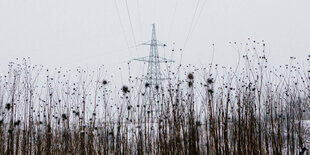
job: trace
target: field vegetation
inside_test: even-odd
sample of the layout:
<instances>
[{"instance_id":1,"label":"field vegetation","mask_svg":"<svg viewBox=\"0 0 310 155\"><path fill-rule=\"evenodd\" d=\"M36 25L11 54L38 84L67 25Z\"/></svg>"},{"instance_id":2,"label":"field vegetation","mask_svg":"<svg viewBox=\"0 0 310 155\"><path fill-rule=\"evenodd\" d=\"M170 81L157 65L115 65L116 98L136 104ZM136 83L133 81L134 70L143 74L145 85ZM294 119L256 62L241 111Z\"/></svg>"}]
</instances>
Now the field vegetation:
<instances>
[{"instance_id":1,"label":"field vegetation","mask_svg":"<svg viewBox=\"0 0 310 155\"><path fill-rule=\"evenodd\" d=\"M208 66L200 68L190 65L186 66L180 65L174 69L168 64L163 66L169 79L160 86L155 86L130 75L127 84L121 87L115 86L107 76L103 66L94 71L87 71L81 67L74 70L65 70L60 68L51 70L46 69L42 66L32 65L29 59L18 60L9 64L7 73L0 77L0 154L147 154L290 154L296 154L310 148L306 136L307 131L304 122L309 111L310 95L310 64L309 57L305 63L300 63L291 56L289 64L277 67L270 66L264 50L265 44L253 41L243 51L239 50L240 58L237 67L223 67L212 63Z\"/></svg>"}]
</instances>

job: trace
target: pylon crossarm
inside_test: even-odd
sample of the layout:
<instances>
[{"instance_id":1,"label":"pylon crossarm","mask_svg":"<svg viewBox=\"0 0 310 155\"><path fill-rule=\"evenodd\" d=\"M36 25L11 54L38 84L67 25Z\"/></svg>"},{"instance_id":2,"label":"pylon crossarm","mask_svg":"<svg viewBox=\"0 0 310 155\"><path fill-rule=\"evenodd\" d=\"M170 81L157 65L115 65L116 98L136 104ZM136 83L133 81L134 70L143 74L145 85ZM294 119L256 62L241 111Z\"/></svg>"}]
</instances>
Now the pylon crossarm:
<instances>
[{"instance_id":1,"label":"pylon crossarm","mask_svg":"<svg viewBox=\"0 0 310 155\"><path fill-rule=\"evenodd\" d=\"M140 61L149 62L148 58L150 57L146 56L145 57L137 58L136 58L132 60Z\"/></svg>"},{"instance_id":2,"label":"pylon crossarm","mask_svg":"<svg viewBox=\"0 0 310 155\"><path fill-rule=\"evenodd\" d=\"M149 42L139 44L142 45L146 45L159 46L164 46L165 48L166 44L161 43L157 41L157 43L155 44L151 42L153 41L149 41Z\"/></svg>"},{"instance_id":3,"label":"pylon crossarm","mask_svg":"<svg viewBox=\"0 0 310 155\"><path fill-rule=\"evenodd\" d=\"M149 60L149 56L146 56L144 57L132 59L138 61L150 62L154 62L156 61ZM158 57L158 62L175 62L175 61L168 59L160 57Z\"/></svg>"},{"instance_id":4,"label":"pylon crossarm","mask_svg":"<svg viewBox=\"0 0 310 155\"><path fill-rule=\"evenodd\" d=\"M174 62L176 61L168 59L160 57L158 58L160 59L159 62Z\"/></svg>"},{"instance_id":5,"label":"pylon crossarm","mask_svg":"<svg viewBox=\"0 0 310 155\"><path fill-rule=\"evenodd\" d=\"M157 40L158 47L159 46L165 46L163 47L168 46L166 44L162 43L161 42Z\"/></svg>"}]
</instances>

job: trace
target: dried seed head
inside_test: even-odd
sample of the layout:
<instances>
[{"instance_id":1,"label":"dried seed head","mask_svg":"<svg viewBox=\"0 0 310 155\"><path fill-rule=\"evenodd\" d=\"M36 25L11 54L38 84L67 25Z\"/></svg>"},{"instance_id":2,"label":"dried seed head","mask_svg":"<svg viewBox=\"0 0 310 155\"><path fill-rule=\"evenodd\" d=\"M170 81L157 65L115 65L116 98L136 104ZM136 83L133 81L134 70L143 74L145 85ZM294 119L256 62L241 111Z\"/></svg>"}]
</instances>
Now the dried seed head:
<instances>
[{"instance_id":1,"label":"dried seed head","mask_svg":"<svg viewBox=\"0 0 310 155\"><path fill-rule=\"evenodd\" d=\"M211 89L208 89L208 91L211 95L212 94L215 92Z\"/></svg>"},{"instance_id":2,"label":"dried seed head","mask_svg":"<svg viewBox=\"0 0 310 155\"><path fill-rule=\"evenodd\" d=\"M129 92L129 88L127 86L123 86L122 88L122 92L125 94Z\"/></svg>"},{"instance_id":3,"label":"dried seed head","mask_svg":"<svg viewBox=\"0 0 310 155\"><path fill-rule=\"evenodd\" d=\"M66 114L62 114L62 119L65 120L67 119L67 115Z\"/></svg>"},{"instance_id":4,"label":"dried seed head","mask_svg":"<svg viewBox=\"0 0 310 155\"><path fill-rule=\"evenodd\" d=\"M145 83L145 87L147 88L151 85L149 83Z\"/></svg>"},{"instance_id":5,"label":"dried seed head","mask_svg":"<svg viewBox=\"0 0 310 155\"><path fill-rule=\"evenodd\" d=\"M103 80L102 84L105 85L108 83L106 80Z\"/></svg>"},{"instance_id":6,"label":"dried seed head","mask_svg":"<svg viewBox=\"0 0 310 155\"><path fill-rule=\"evenodd\" d=\"M11 106L10 102L9 104L8 102L5 107L7 110L10 110Z\"/></svg>"},{"instance_id":7,"label":"dried seed head","mask_svg":"<svg viewBox=\"0 0 310 155\"><path fill-rule=\"evenodd\" d=\"M190 72L187 76L187 77L189 80L193 80L194 79L194 75L191 73Z\"/></svg>"},{"instance_id":8,"label":"dried seed head","mask_svg":"<svg viewBox=\"0 0 310 155\"><path fill-rule=\"evenodd\" d=\"M212 78L208 78L207 81L208 84L212 84L213 83L213 79Z\"/></svg>"}]
</instances>

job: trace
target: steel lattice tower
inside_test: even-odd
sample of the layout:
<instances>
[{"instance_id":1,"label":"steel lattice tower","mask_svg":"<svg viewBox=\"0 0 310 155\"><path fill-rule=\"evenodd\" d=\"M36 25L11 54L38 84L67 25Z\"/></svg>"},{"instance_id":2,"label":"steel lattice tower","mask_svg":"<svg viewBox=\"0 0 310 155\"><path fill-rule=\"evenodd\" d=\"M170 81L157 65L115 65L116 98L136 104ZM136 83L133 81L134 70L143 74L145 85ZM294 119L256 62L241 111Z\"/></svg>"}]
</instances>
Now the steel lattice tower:
<instances>
[{"instance_id":1,"label":"steel lattice tower","mask_svg":"<svg viewBox=\"0 0 310 155\"><path fill-rule=\"evenodd\" d=\"M141 44L144 45L149 45L150 47L150 49L149 56L138 58L134 59L134 60L147 62L148 64L148 68L147 73L145 77L146 83L150 85L154 85L158 87L161 86L163 80L166 80L162 76L160 65L161 62L174 62L174 61L166 59L166 58L159 57L158 50L158 46L162 46L165 47L166 45L159 42L156 37L155 24L153 24L152 32L152 36L151 41Z\"/></svg>"}]
</instances>

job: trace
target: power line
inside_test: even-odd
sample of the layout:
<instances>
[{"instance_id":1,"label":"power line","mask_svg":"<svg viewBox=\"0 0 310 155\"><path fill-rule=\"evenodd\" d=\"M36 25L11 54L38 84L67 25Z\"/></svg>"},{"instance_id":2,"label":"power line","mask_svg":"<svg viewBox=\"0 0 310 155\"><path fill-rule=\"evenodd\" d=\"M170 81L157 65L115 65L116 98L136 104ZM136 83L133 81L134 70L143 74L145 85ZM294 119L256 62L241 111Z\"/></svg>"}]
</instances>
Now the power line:
<instances>
[{"instance_id":1,"label":"power line","mask_svg":"<svg viewBox=\"0 0 310 155\"><path fill-rule=\"evenodd\" d=\"M208 0L204 0L204 2L203 3L200 11L197 19L194 25L193 30L195 29L198 23L204 9L205 5L207 1Z\"/></svg>"},{"instance_id":2,"label":"power line","mask_svg":"<svg viewBox=\"0 0 310 155\"><path fill-rule=\"evenodd\" d=\"M189 39L190 35L192 31L192 29L196 16L197 12L200 2L200 0L198 0L196 4L196 7L192 18L189 30L186 38L185 41L183 49L185 48Z\"/></svg>"},{"instance_id":3,"label":"power line","mask_svg":"<svg viewBox=\"0 0 310 155\"><path fill-rule=\"evenodd\" d=\"M203 4L202 5L201 9L198 16L195 23L195 20L196 16L198 8L199 8L200 0L198 0L196 6L191 22L190 28L187 35L183 48L180 59L180 63L181 63L183 54L183 50L184 50L190 38L191 34L194 30L200 18L203 11L205 5L207 1L208 0L204 0Z\"/></svg>"},{"instance_id":4,"label":"power line","mask_svg":"<svg viewBox=\"0 0 310 155\"><path fill-rule=\"evenodd\" d=\"M176 0L173 13L170 25L169 30L168 36L168 40L169 42L171 38L172 28L174 25L176 12L179 0Z\"/></svg>"},{"instance_id":5,"label":"power line","mask_svg":"<svg viewBox=\"0 0 310 155\"><path fill-rule=\"evenodd\" d=\"M133 41L134 39L134 44L137 45L136 43L135 34L133 28L132 22L129 9L127 0L125 0L127 12L130 24L132 33Z\"/></svg>"},{"instance_id":6,"label":"power line","mask_svg":"<svg viewBox=\"0 0 310 155\"><path fill-rule=\"evenodd\" d=\"M144 33L142 24L141 19L141 13L140 9L141 11L140 6L140 2L141 1L137 0L137 4L138 18L139 26L140 34L140 38L142 34L142 37L144 37Z\"/></svg>"},{"instance_id":7,"label":"power line","mask_svg":"<svg viewBox=\"0 0 310 155\"><path fill-rule=\"evenodd\" d=\"M123 23L122 22L119 10L117 3L117 0L114 0L114 2L118 17L121 27L123 34L124 37L128 48L129 48L129 45L126 35Z\"/></svg>"}]
</instances>

